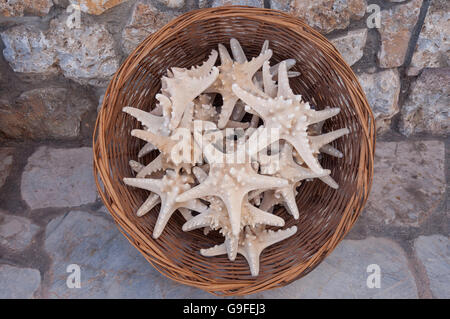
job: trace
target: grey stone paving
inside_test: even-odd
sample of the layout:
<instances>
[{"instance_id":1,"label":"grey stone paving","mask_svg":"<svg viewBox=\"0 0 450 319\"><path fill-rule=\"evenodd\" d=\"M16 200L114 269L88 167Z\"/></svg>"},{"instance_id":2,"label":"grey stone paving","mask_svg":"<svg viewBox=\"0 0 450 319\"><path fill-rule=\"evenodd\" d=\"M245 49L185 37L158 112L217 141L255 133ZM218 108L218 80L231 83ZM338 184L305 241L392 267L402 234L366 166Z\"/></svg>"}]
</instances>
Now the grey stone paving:
<instances>
[{"instance_id":1,"label":"grey stone paving","mask_svg":"<svg viewBox=\"0 0 450 319\"><path fill-rule=\"evenodd\" d=\"M34 293L38 290L41 280L40 272L38 270L29 268L22 268L8 265L0 265L0 299L9 299L26 298L30 298L34 297Z\"/></svg>"},{"instance_id":2,"label":"grey stone paving","mask_svg":"<svg viewBox=\"0 0 450 319\"><path fill-rule=\"evenodd\" d=\"M285 287L257 294L250 297L294 299L322 298L417 298L418 296L416 284L412 273L409 268L409 263L404 251L398 244L388 239L371 237L363 240L344 240L319 266L306 276ZM368 288L367 279L375 271L369 265L378 265L380 270L380 287Z\"/></svg>"},{"instance_id":3,"label":"grey stone paving","mask_svg":"<svg viewBox=\"0 0 450 319\"><path fill-rule=\"evenodd\" d=\"M95 184L92 171L92 149L87 147L72 149L58 149L43 146L39 148L29 159L22 176L21 189L22 196L31 209L51 207L65 207L78 206L94 202L97 198Z\"/></svg>"},{"instance_id":4,"label":"grey stone paving","mask_svg":"<svg viewBox=\"0 0 450 319\"><path fill-rule=\"evenodd\" d=\"M23 217L11 215L5 213L0 210L0 245L8 248L12 250L22 250L31 244L33 238L39 230L39 227L31 222L31 221Z\"/></svg>"},{"instance_id":5,"label":"grey stone paving","mask_svg":"<svg viewBox=\"0 0 450 319\"><path fill-rule=\"evenodd\" d=\"M434 235L430 236L421 236L414 241L414 249L418 258L425 268L427 276L433 296L437 298L450 299L450 243L449 238L441 235Z\"/></svg>"}]
</instances>

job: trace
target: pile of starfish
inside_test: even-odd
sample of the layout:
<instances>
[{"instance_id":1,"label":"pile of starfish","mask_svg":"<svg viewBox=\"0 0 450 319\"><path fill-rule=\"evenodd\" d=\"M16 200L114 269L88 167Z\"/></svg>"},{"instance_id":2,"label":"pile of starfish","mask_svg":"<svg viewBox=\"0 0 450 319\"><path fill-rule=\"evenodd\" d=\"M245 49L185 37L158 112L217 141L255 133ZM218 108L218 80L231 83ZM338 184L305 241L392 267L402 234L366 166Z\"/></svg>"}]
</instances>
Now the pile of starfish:
<instances>
[{"instance_id":1,"label":"pile of starfish","mask_svg":"<svg viewBox=\"0 0 450 319\"><path fill-rule=\"evenodd\" d=\"M334 189L339 187L330 175L330 170L324 169L319 162L322 153L340 158L344 155L329 143L350 132L346 127L322 134L322 128L325 121L339 113L340 109L328 107L318 111L290 88L289 78L299 76L300 72L290 71L296 61L290 58L270 67L271 52L268 41L264 42L260 54L249 61L237 39L230 39L231 56L225 45L220 44L201 65L188 68L171 67L161 79L161 92L155 96L157 102L148 112L131 106L124 107L123 111L135 118L142 128L132 130L131 135L146 142L137 154L138 159L129 161L136 177L124 178L124 184L149 191L148 197L136 212L138 216L143 216L159 205L159 212L152 236L157 239L163 232L172 215L178 211L186 221L182 227L183 231L202 229L206 237L212 231L218 231L224 238L223 243L199 250L202 256L228 255L229 260L234 261L239 253L248 261L252 277L259 274L260 256L264 249L288 238L297 232L297 226L282 229L286 221L274 213L276 205L284 205L293 219L299 219L300 213L296 201L300 183L317 178ZM155 156L146 157L150 152L155 152ZM155 158L144 164L146 158Z\"/></svg>"}]
</instances>

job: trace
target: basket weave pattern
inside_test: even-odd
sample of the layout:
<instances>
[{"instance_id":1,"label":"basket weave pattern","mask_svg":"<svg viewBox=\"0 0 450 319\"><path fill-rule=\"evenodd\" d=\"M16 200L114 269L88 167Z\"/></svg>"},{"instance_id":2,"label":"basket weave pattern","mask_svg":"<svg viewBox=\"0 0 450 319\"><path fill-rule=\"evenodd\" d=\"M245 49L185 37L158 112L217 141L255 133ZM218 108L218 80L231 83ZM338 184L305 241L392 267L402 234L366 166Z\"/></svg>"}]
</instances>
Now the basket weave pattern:
<instances>
[{"instance_id":1,"label":"basket weave pattern","mask_svg":"<svg viewBox=\"0 0 450 319\"><path fill-rule=\"evenodd\" d=\"M218 295L243 295L283 286L309 273L330 253L348 232L358 217L366 201L372 181L375 140L374 119L364 94L353 72L332 44L302 21L287 14L273 10L233 6L193 11L180 16L146 39L128 57L109 84L97 121L94 136L94 174L101 197L122 232L129 240L159 272L178 282L197 287ZM297 196L300 218L296 221L281 208L274 213L286 219L286 227L297 225L299 229L295 235L263 251L260 261L260 273L258 277L251 277L247 263L241 255L232 263L226 256L202 257L198 250L221 243L221 235L205 236L200 230L184 233L181 228L184 221L180 214L174 214L160 237L156 240L151 237L159 208L138 219L134 213L146 198L146 192L123 185L122 178L134 176L127 162L134 158L144 142L130 135L131 129L139 127L137 121L122 112L122 107L129 105L148 111L155 105L155 96L160 90L160 80L169 66L188 67L201 63L219 43L228 44L231 37L238 39L249 58L258 55L264 40L268 40L273 51L272 64L293 57L297 62L292 70L301 72L301 76L289 79L292 90L321 110L326 106L340 107L342 112L325 123L324 132L346 127L352 132L331 144L345 154L342 159L324 156L321 162L323 167L332 171L331 175L340 186L336 191L317 179L302 185ZM142 162L147 163L153 158L150 154Z\"/></svg>"}]
</instances>

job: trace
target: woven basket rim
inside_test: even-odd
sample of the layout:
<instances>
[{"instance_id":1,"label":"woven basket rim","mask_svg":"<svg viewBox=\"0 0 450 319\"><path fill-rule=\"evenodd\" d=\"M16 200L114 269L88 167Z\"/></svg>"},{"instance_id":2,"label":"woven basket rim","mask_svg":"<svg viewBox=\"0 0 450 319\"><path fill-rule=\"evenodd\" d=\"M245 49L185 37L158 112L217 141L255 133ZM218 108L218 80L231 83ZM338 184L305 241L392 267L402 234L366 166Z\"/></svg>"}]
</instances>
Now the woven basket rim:
<instances>
[{"instance_id":1,"label":"woven basket rim","mask_svg":"<svg viewBox=\"0 0 450 319\"><path fill-rule=\"evenodd\" d=\"M97 188L104 203L122 234L129 240L160 273L180 283L200 288L216 295L243 295L283 286L310 272L328 255L329 255L348 232L358 217L367 199L372 183L375 140L374 118L364 93L354 73L331 42L318 32L307 25L304 21L277 10L244 6L228 6L224 7L208 8L190 11L176 18L148 37L134 50L122 64L108 85L103 102L96 121L93 137L94 169L94 176ZM108 146L105 142L104 122L107 118L107 105L114 105L114 93L121 88L121 83L125 82L133 73L138 62L147 56L158 43L171 35L175 28L179 30L195 22L217 19L217 15L231 17L244 17L248 19L255 19L264 23L280 25L297 33L299 37L305 37L306 34L322 45L326 58L336 62L336 72L350 78L354 91L349 92L353 103L363 109L354 109L359 120L365 119L365 123L361 123L363 138L361 142L360 163L358 170L358 183L361 194L354 194L348 204L342 217L333 234L320 248L313 256L303 263L296 266L295 271L280 273L274 276L270 280L263 282L252 280L237 280L231 284L227 282L209 282L199 276L192 275L196 280L189 279L176 265L171 264L170 258L154 247L151 256L144 252L143 247L146 236L122 212L120 195L111 191L113 182L108 167L109 160L106 155Z\"/></svg>"}]
</instances>

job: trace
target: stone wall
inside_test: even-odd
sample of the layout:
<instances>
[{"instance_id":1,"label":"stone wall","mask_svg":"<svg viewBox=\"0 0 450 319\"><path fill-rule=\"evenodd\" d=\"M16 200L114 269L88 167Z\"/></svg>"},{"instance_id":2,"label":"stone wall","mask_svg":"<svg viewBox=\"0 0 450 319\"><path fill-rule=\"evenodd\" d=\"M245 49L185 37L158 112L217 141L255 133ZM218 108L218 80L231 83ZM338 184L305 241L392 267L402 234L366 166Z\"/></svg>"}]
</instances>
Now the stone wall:
<instances>
[{"instance_id":1,"label":"stone wall","mask_svg":"<svg viewBox=\"0 0 450 319\"><path fill-rule=\"evenodd\" d=\"M394 297L411 298L450 297L449 220L447 197L450 72L450 2L446 0L266 0L235 1L224 0L0 0L0 165L0 297L206 297L203 292L176 284L158 275L118 232L96 194L92 173L92 131L98 108L109 80L126 57L140 41L178 15L193 9L230 4L242 4L283 10L302 18L332 41L358 76L375 115L378 134L374 183L366 209L345 241L311 274L287 287L260 295L260 297ZM66 265L76 263L89 270L82 290L68 290L65 285ZM367 290L365 283L366 265L379 262L386 277L381 290ZM381 9L379 28L368 28L373 3ZM78 3L81 10L78 28L70 28L66 22L77 23L71 3Z\"/></svg>"}]
</instances>

